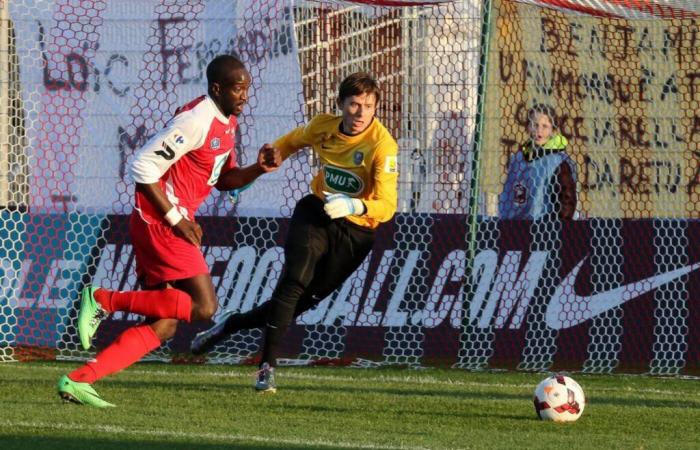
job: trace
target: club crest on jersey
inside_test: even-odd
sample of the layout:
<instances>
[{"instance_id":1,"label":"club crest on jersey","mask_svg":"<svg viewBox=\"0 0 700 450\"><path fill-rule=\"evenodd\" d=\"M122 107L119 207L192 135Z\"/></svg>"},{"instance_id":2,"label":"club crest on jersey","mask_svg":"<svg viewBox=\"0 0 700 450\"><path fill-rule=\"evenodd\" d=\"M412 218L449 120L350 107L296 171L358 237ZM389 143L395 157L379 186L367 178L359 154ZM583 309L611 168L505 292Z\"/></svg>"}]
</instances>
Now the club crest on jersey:
<instances>
[{"instance_id":1,"label":"club crest on jersey","mask_svg":"<svg viewBox=\"0 0 700 450\"><path fill-rule=\"evenodd\" d=\"M210 141L210 146L212 150L216 150L220 148L220 144L221 144L220 138L216 137Z\"/></svg>"},{"instance_id":2,"label":"club crest on jersey","mask_svg":"<svg viewBox=\"0 0 700 450\"><path fill-rule=\"evenodd\" d=\"M353 156L353 160L354 164L358 166L361 165L364 159L364 155L362 152L358 151L356 151Z\"/></svg>"},{"instance_id":3,"label":"club crest on jersey","mask_svg":"<svg viewBox=\"0 0 700 450\"><path fill-rule=\"evenodd\" d=\"M327 186L336 192L340 192L353 195L362 193L364 186L364 182L360 177L352 172L336 167L327 165L323 167L324 173L324 178L326 186Z\"/></svg>"}]
</instances>

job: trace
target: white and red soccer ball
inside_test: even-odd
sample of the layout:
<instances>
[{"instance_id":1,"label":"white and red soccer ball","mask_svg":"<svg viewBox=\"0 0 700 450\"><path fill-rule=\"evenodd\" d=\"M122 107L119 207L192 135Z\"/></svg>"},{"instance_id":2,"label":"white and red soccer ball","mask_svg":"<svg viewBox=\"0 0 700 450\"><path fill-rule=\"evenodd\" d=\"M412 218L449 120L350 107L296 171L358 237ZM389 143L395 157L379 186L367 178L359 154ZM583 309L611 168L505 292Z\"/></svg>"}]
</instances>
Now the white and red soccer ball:
<instances>
[{"instance_id":1,"label":"white and red soccer ball","mask_svg":"<svg viewBox=\"0 0 700 450\"><path fill-rule=\"evenodd\" d=\"M577 420L581 415L585 406L585 397L582 389L578 383L571 378L563 375L556 374L545 379L536 386L533 400L536 412L540 419L549 421L562 422L572 422Z\"/></svg>"}]
</instances>

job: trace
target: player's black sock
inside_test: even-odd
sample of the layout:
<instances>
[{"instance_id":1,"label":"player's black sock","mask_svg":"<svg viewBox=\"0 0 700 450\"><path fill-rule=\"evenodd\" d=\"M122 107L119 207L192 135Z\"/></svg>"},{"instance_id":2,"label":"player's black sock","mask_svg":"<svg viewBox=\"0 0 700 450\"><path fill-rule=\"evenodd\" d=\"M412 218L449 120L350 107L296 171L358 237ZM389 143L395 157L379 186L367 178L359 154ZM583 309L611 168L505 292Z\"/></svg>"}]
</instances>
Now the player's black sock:
<instances>
[{"instance_id":1,"label":"player's black sock","mask_svg":"<svg viewBox=\"0 0 700 450\"><path fill-rule=\"evenodd\" d=\"M271 306L271 300L245 313L233 314L225 322L223 331L226 335L246 329L261 328L265 327Z\"/></svg>"},{"instance_id":2,"label":"player's black sock","mask_svg":"<svg viewBox=\"0 0 700 450\"><path fill-rule=\"evenodd\" d=\"M261 365L264 363L268 363L272 367L276 367L277 352L277 348L281 335L280 329L274 326L268 325L265 328L265 334L263 347L263 351L261 359Z\"/></svg>"},{"instance_id":3,"label":"player's black sock","mask_svg":"<svg viewBox=\"0 0 700 450\"><path fill-rule=\"evenodd\" d=\"M265 329L265 341L263 347L262 359L261 363L267 362L272 366L276 366L277 349L279 342L286 331L294 315L296 305L304 290L302 285L293 281L283 281L277 287L273 296Z\"/></svg>"},{"instance_id":4,"label":"player's black sock","mask_svg":"<svg viewBox=\"0 0 700 450\"><path fill-rule=\"evenodd\" d=\"M270 313L272 305L272 299L264 303L245 313L232 314L226 321L221 334L224 336L246 329L263 328L266 326L268 317ZM304 295L298 302L295 309L294 317L298 316L314 306L322 299L311 295Z\"/></svg>"}]
</instances>

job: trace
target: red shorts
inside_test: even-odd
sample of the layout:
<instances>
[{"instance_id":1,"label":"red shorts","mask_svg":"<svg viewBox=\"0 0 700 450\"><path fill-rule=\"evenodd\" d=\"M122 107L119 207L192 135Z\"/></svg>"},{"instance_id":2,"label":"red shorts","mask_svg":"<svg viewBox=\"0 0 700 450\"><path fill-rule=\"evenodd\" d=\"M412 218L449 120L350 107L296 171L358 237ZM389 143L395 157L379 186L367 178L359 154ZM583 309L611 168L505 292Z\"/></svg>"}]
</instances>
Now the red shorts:
<instances>
[{"instance_id":1,"label":"red shorts","mask_svg":"<svg viewBox=\"0 0 700 450\"><path fill-rule=\"evenodd\" d=\"M130 217L130 235L136 258L136 276L148 286L152 286L166 282L190 278L197 275L210 273L200 248L176 235L171 227L160 223L146 224L136 210Z\"/></svg>"}]
</instances>

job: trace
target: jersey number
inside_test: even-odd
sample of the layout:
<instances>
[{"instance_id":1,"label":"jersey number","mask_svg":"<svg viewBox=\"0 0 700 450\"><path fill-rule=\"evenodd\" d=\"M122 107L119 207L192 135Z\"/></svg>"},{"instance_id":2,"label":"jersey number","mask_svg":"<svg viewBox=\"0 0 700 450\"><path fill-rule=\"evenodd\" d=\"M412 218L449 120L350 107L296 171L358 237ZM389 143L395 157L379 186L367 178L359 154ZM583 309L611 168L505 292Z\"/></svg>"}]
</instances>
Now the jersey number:
<instances>
[{"instance_id":1,"label":"jersey number","mask_svg":"<svg viewBox=\"0 0 700 450\"><path fill-rule=\"evenodd\" d=\"M155 155L156 154L163 157L163 158L167 160L171 160L175 157L175 153L170 147L165 144L163 144L163 148L164 149L155 151Z\"/></svg>"}]
</instances>

